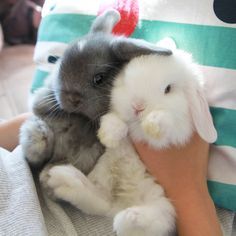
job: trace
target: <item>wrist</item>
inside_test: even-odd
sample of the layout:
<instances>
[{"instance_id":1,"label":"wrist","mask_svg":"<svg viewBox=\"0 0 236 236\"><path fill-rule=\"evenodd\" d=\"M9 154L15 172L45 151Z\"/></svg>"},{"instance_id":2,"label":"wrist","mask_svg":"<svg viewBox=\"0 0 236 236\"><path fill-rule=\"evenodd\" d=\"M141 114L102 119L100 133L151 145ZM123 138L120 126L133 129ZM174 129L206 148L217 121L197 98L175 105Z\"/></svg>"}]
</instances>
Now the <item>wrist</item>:
<instances>
[{"instance_id":1,"label":"wrist","mask_svg":"<svg viewBox=\"0 0 236 236\"><path fill-rule=\"evenodd\" d=\"M169 197L174 198L178 198L178 199L195 196L209 197L209 193L208 190L207 183L206 179L202 178L191 179L190 177L188 178L180 178L176 180L169 181L165 179L165 180L161 181L164 183L161 183L163 187L164 185L165 191Z\"/></svg>"},{"instance_id":2,"label":"wrist","mask_svg":"<svg viewBox=\"0 0 236 236\"><path fill-rule=\"evenodd\" d=\"M186 185L185 188L168 192L167 195L171 200L176 210L177 218L177 224L178 234L181 236L186 236L190 235L190 231L192 236L222 236L220 225L218 220L216 212L215 207L207 189L207 185L200 185Z\"/></svg>"},{"instance_id":3,"label":"wrist","mask_svg":"<svg viewBox=\"0 0 236 236\"><path fill-rule=\"evenodd\" d=\"M175 190L170 190L167 192L166 193L173 203L177 208L186 208L186 206L198 206L199 209L204 206L209 205L207 206L212 206L213 204L212 200L209 194L207 187L203 186L199 186L198 185L194 186L187 186L178 190L174 189Z\"/></svg>"}]
</instances>

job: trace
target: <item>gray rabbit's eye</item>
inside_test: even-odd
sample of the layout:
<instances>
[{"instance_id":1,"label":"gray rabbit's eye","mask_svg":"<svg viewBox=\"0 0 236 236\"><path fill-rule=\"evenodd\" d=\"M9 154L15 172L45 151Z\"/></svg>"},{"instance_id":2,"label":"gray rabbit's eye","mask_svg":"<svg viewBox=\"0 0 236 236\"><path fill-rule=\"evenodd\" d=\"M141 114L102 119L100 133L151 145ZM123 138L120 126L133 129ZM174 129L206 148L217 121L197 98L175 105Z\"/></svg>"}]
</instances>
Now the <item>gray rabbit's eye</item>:
<instances>
[{"instance_id":1,"label":"gray rabbit's eye","mask_svg":"<svg viewBox=\"0 0 236 236\"><path fill-rule=\"evenodd\" d=\"M165 89L165 94L168 94L171 90L171 85L169 84Z\"/></svg>"},{"instance_id":2,"label":"gray rabbit's eye","mask_svg":"<svg viewBox=\"0 0 236 236\"><path fill-rule=\"evenodd\" d=\"M96 74L93 79L93 83L94 85L98 85L102 84L105 78L104 74L103 74L99 73L101 74Z\"/></svg>"}]
</instances>

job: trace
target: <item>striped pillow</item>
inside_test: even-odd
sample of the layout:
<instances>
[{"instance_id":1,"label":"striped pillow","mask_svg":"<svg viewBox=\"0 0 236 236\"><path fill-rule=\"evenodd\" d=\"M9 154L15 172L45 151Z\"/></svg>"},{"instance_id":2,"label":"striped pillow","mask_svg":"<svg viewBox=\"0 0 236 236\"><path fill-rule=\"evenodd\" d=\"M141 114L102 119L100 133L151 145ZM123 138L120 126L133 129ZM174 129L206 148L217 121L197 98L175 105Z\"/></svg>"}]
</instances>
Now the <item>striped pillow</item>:
<instances>
[{"instance_id":1,"label":"striped pillow","mask_svg":"<svg viewBox=\"0 0 236 236\"><path fill-rule=\"evenodd\" d=\"M236 24L231 24L223 22L217 11L217 5L214 10L212 1L207 0L192 1L188 0L170 1L172 0L160 1L156 0L148 1L142 0L138 1L118 0L114 0L112 3L121 13L123 20L116 30L117 33L131 34L131 37L142 38L151 42L156 42L166 37L172 37L176 42L178 47L192 53L194 58L200 65L205 76L211 110L218 133L218 138L215 144L211 146L208 180L209 191L216 205L236 211L236 99ZM45 78L52 69L54 65L50 63L49 56L61 56L70 41L87 33L92 22L99 11L109 6L104 5L107 1L102 2L90 0L69 0L65 1L59 0L47 0L43 10L43 18L38 35L38 40L35 52L35 60L38 66L32 86L32 93L42 85Z\"/></svg>"}]
</instances>

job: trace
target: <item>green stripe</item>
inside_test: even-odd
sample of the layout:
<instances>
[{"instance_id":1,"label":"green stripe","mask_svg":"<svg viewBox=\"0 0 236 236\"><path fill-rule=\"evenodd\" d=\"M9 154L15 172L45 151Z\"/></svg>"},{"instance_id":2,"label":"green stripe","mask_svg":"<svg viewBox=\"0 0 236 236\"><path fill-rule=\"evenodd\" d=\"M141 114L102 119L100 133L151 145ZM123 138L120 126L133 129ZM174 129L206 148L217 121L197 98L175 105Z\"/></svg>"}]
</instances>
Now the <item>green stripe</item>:
<instances>
[{"instance_id":1,"label":"green stripe","mask_svg":"<svg viewBox=\"0 0 236 236\"><path fill-rule=\"evenodd\" d=\"M236 185L226 184L213 181L208 181L208 186L209 192L215 204L220 207L228 209L234 211L236 211Z\"/></svg>"},{"instance_id":2,"label":"green stripe","mask_svg":"<svg viewBox=\"0 0 236 236\"><path fill-rule=\"evenodd\" d=\"M192 53L197 62L203 65L218 67L222 67L232 69L236 69L236 29L227 27L211 26L188 24L170 22L142 20L131 37L147 39L145 40L152 42L156 42L166 37L172 37L176 42L179 48L183 49ZM75 14L52 14L44 18L41 24L38 36L38 41L54 41L67 43L87 33L95 16Z\"/></svg>"},{"instance_id":3,"label":"green stripe","mask_svg":"<svg viewBox=\"0 0 236 236\"><path fill-rule=\"evenodd\" d=\"M217 67L222 67L232 69L236 69L236 29L232 28L213 26L199 25L178 23L170 22L156 21L142 20L141 24L141 28L137 27L132 37L141 38L151 42L156 42L166 37L170 37L174 39L177 43L177 47L192 53L195 60L199 63L203 65Z\"/></svg>"},{"instance_id":4,"label":"green stripe","mask_svg":"<svg viewBox=\"0 0 236 236\"><path fill-rule=\"evenodd\" d=\"M45 17L42 21L39 29L38 36L38 41L53 41L67 43L72 41L79 37L83 36L83 35L87 34L93 21L95 18L95 16L84 15L76 14L53 14Z\"/></svg>"},{"instance_id":5,"label":"green stripe","mask_svg":"<svg viewBox=\"0 0 236 236\"><path fill-rule=\"evenodd\" d=\"M33 81L31 87L31 93L34 93L37 89L42 87L49 73L45 71L39 70L37 69L35 73Z\"/></svg>"},{"instance_id":6,"label":"green stripe","mask_svg":"<svg viewBox=\"0 0 236 236\"><path fill-rule=\"evenodd\" d=\"M218 138L215 144L216 145L225 145L229 146L236 147L236 110L221 108L215 107L211 107L211 113L213 117L214 123L218 133Z\"/></svg>"}]
</instances>

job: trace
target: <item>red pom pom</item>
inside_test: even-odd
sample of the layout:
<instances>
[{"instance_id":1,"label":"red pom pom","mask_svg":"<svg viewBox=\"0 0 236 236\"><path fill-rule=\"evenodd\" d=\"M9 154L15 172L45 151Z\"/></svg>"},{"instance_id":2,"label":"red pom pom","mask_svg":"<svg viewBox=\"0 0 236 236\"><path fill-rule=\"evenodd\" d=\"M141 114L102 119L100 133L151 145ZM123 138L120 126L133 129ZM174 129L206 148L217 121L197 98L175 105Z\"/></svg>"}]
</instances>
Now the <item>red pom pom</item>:
<instances>
[{"instance_id":1,"label":"red pom pom","mask_svg":"<svg viewBox=\"0 0 236 236\"><path fill-rule=\"evenodd\" d=\"M139 17L139 7L138 0L106 0L102 2L100 6L99 13L100 14L106 10L111 8L115 9L120 12L121 18L120 22L117 23L113 30L113 33L117 35L121 35L130 36L134 31L138 23Z\"/></svg>"}]
</instances>

